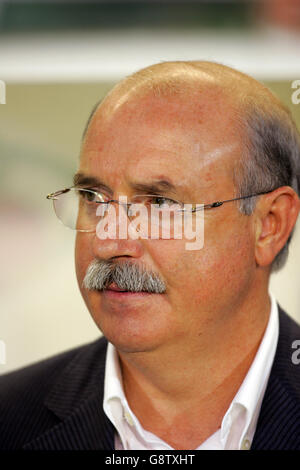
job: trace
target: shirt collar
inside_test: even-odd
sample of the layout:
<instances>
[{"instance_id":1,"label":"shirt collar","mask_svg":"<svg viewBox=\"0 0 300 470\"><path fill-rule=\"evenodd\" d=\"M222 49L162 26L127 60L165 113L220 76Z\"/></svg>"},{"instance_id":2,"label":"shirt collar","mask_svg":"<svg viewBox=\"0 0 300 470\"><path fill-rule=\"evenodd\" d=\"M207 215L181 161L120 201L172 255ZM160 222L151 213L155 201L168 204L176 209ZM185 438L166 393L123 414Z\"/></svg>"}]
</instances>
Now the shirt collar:
<instances>
[{"instance_id":1,"label":"shirt collar","mask_svg":"<svg viewBox=\"0 0 300 470\"><path fill-rule=\"evenodd\" d=\"M119 362L118 355L116 349L112 344L108 342L108 345L106 359L105 375L104 390L104 402L112 398L122 398L124 394L123 390L122 379L122 375Z\"/></svg>"},{"instance_id":2,"label":"shirt collar","mask_svg":"<svg viewBox=\"0 0 300 470\"><path fill-rule=\"evenodd\" d=\"M123 386L122 375L118 356L116 348L110 343L108 342L106 361L105 374L104 391L103 408L106 414L117 430L124 450L127 448L126 443L126 434L128 430L128 423L130 428L130 432L134 432L132 425L134 425L134 428L139 436L139 440L149 443L149 442L156 446L162 446L161 449L172 449L169 445L160 440L157 436L143 429L139 421L130 408L124 392ZM127 424L124 428L122 424L124 420ZM161 447L154 447L158 449Z\"/></svg>"}]
</instances>

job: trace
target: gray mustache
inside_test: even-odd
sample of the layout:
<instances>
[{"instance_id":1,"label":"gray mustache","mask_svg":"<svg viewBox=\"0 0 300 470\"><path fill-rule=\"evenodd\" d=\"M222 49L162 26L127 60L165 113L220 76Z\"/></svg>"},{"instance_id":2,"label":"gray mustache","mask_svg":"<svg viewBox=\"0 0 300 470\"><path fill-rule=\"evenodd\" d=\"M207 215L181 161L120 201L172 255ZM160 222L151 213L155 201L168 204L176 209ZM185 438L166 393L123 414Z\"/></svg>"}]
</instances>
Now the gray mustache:
<instances>
[{"instance_id":1,"label":"gray mustache","mask_svg":"<svg viewBox=\"0 0 300 470\"><path fill-rule=\"evenodd\" d=\"M98 290L102 291L114 282L120 289L135 292L164 293L166 290L166 286L163 280L154 272L145 270L141 267L134 263L128 262L124 262L117 264L111 261L94 259L89 265L83 280L83 286L89 290Z\"/></svg>"}]
</instances>

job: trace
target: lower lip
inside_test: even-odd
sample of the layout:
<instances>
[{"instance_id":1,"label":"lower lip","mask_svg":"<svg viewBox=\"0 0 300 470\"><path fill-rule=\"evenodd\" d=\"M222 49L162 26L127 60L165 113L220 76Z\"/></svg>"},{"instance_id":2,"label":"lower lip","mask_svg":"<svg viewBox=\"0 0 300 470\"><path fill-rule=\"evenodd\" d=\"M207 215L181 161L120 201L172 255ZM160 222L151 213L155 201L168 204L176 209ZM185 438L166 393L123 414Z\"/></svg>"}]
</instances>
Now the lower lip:
<instances>
[{"instance_id":1,"label":"lower lip","mask_svg":"<svg viewBox=\"0 0 300 470\"><path fill-rule=\"evenodd\" d=\"M108 289L103 291L103 294L111 298L119 299L132 298L136 298L148 296L153 295L153 294L146 292L131 292L125 291L127 292L120 291L116 291Z\"/></svg>"}]
</instances>

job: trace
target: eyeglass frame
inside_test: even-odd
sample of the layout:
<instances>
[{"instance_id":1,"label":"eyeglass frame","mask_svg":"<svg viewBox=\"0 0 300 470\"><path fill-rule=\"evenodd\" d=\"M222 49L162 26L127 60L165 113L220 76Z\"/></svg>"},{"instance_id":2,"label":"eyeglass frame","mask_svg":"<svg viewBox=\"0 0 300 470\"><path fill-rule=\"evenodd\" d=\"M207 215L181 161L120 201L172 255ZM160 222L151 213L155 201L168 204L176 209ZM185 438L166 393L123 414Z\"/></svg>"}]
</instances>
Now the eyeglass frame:
<instances>
[{"instance_id":1,"label":"eyeglass frame","mask_svg":"<svg viewBox=\"0 0 300 470\"><path fill-rule=\"evenodd\" d=\"M196 208L197 204L192 204L193 208L190 208L189 212L193 213L199 210L202 210L214 208L222 206L224 203L236 201L267 194L275 190L273 189L271 190L265 191L257 193L239 197L221 201L216 201L212 203L208 204L201 205L201 207L197 207ZM62 189L55 192L47 195L46 198L54 201L56 197L69 191L70 190L75 189L84 191L92 193L98 196L103 196L103 194L96 190L87 188L83 188L76 186L71 187ZM95 203L100 204L106 204L108 205L113 202L123 205L127 206L127 213L131 205L136 204L133 202L125 203L113 199L106 201L95 201ZM181 206L187 204L173 199L168 197L162 196L158 194L142 194L142 196L153 196L168 199L177 203ZM180 212L184 212L188 210L186 208L182 208L177 210Z\"/></svg>"}]
</instances>

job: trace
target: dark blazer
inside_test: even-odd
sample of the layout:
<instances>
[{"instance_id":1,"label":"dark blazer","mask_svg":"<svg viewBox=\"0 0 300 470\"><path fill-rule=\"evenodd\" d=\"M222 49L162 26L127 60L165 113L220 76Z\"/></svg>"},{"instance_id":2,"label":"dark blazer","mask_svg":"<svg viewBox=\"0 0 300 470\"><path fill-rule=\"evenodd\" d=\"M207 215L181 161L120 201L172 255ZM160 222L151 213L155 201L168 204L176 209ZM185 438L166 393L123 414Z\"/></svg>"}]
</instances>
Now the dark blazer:
<instances>
[{"instance_id":1,"label":"dark blazer","mask_svg":"<svg viewBox=\"0 0 300 470\"><path fill-rule=\"evenodd\" d=\"M105 363L107 341L103 337L91 343L68 351L0 377L0 449L69 450L114 449L114 427L105 415L102 405ZM300 340L300 327L279 307L279 317L280 321L278 346L260 413L257 427L251 449L300 449L300 365L293 364L291 358L294 351L291 346L294 340Z\"/></svg>"}]
</instances>

